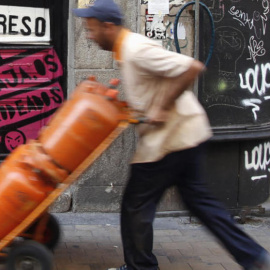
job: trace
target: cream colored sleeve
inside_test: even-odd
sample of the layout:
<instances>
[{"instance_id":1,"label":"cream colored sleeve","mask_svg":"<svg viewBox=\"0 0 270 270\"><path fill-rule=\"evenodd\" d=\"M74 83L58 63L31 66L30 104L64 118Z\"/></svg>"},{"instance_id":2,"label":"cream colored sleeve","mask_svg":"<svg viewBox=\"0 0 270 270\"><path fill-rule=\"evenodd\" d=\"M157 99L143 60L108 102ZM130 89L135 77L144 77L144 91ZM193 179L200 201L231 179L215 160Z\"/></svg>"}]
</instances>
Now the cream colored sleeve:
<instances>
[{"instance_id":1,"label":"cream colored sleeve","mask_svg":"<svg viewBox=\"0 0 270 270\"><path fill-rule=\"evenodd\" d=\"M171 78L176 77L187 71L194 59L191 57L166 50L157 44L150 43L146 43L141 45L139 49L134 53L134 59L133 57L134 65L148 73L153 75L166 77Z\"/></svg>"}]
</instances>

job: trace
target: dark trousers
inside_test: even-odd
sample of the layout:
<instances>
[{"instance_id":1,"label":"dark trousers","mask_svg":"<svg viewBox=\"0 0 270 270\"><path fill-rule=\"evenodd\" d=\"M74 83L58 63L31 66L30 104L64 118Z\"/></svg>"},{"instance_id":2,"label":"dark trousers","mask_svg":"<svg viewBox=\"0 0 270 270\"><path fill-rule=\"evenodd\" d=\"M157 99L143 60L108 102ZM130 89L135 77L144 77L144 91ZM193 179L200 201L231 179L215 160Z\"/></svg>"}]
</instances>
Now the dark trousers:
<instances>
[{"instance_id":1,"label":"dark trousers","mask_svg":"<svg viewBox=\"0 0 270 270\"><path fill-rule=\"evenodd\" d=\"M237 226L222 204L218 201L209 193L200 173L200 168L203 146L172 153L168 155L160 161L151 163L139 163L131 165L131 174L123 198L121 216L121 230L125 261L129 270L157 270L158 263L156 257L152 252L153 244L153 222L157 205L166 189L172 186L177 186L181 196L188 209L203 222L206 227L216 236L244 269L248 269L260 255L264 253L264 249L253 240Z\"/></svg>"}]
</instances>

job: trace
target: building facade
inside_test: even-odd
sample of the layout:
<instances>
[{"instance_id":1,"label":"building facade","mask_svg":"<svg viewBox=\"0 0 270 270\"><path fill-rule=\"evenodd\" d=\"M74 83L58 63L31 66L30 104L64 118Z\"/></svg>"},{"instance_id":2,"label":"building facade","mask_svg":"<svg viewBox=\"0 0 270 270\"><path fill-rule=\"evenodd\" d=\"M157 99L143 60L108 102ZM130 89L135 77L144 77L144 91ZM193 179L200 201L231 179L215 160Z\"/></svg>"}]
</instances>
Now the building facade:
<instances>
[{"instance_id":1,"label":"building facade","mask_svg":"<svg viewBox=\"0 0 270 270\"><path fill-rule=\"evenodd\" d=\"M145 35L159 43L166 49L176 51L175 38L176 31L181 53L192 56L199 54L200 61L207 62L207 57L211 56L207 71L194 90L208 114L215 135L208 145L205 158L205 169L207 181L214 192L229 208L256 206L268 199L269 189L269 169L270 157L269 98L268 93L270 86L269 80L270 66L268 54L269 42L267 37L270 0L227 0L201 0L199 18L195 10L195 1L171 0L164 1L132 0L115 0L121 7L125 17L125 26L133 31ZM17 146L37 137L41 128L47 124L50 118L72 92L77 84L91 75L96 76L97 80L107 85L112 78L121 78L117 63L113 60L112 53L100 50L98 46L85 38L85 33L81 19L73 16L72 9L93 4L88 0L24 0L2 0L0 16L0 157L3 161ZM129 171L128 164L136 146L136 135L131 125L92 166L87 169L70 189L60 196L51 209L54 212L119 212L122 193ZM165 195L159 207L159 211L176 211L185 209L175 189L171 188ZM121 84L119 98L125 100ZM177 17L181 10L181 17Z\"/></svg>"}]
</instances>

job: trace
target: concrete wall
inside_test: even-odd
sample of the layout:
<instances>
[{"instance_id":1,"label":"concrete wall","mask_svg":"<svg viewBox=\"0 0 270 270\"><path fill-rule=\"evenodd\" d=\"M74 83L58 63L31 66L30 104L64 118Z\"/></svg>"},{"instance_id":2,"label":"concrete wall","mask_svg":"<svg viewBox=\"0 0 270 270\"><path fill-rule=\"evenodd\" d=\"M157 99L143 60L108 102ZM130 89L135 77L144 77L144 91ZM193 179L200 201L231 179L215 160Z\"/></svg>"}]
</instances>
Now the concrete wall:
<instances>
[{"instance_id":1,"label":"concrete wall","mask_svg":"<svg viewBox=\"0 0 270 270\"><path fill-rule=\"evenodd\" d=\"M134 127L130 127L124 134L117 138L106 152L86 171L70 189L61 196L51 209L52 212L62 212L66 211L83 212L118 212L120 209L120 203L123 191L129 171L128 163L135 149L136 138ZM118 68L112 57L112 53L100 50L98 46L86 39L81 19L76 18L70 13L69 26L68 85L69 94L73 90L76 84L90 75L95 75L100 82L107 84L111 78L121 78ZM134 32L138 32L144 35L149 32L146 26L146 21L152 19L146 16L146 11L148 6L147 1L128 0L115 0L121 7L125 16L125 25ZM166 29L165 39L155 40L162 43L165 48L171 50L175 50L173 39L173 23L177 12L181 6L182 1L170 1L170 14L161 19L163 26L163 30ZM183 14L181 21L182 27L186 33L186 38L179 40L182 49L182 53L193 56L193 34L194 25L192 11L188 11ZM175 189L171 189L165 195L159 207L159 211L166 211L179 210L183 209L183 205L179 199ZM70 0L70 9L78 7L78 2L74 0ZM123 90L120 85L120 98L124 99L124 95ZM155 32L155 25L152 27Z\"/></svg>"}]
</instances>

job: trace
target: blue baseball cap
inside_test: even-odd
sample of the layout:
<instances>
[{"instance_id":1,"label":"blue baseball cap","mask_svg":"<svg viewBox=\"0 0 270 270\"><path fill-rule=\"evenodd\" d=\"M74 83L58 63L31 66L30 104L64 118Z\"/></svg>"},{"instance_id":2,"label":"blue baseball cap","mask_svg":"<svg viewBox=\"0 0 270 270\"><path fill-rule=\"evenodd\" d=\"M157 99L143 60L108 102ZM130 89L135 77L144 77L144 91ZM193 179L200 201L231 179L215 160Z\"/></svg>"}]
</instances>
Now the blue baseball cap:
<instances>
[{"instance_id":1,"label":"blue baseball cap","mask_svg":"<svg viewBox=\"0 0 270 270\"><path fill-rule=\"evenodd\" d=\"M117 25L121 25L122 23L123 16L119 7L113 0L96 0L94 4L95 5L90 6L87 8L77 9L73 9L74 14L79 17L88 18L95 18L102 22L111 22Z\"/></svg>"}]
</instances>

